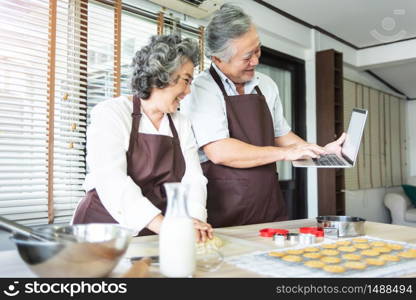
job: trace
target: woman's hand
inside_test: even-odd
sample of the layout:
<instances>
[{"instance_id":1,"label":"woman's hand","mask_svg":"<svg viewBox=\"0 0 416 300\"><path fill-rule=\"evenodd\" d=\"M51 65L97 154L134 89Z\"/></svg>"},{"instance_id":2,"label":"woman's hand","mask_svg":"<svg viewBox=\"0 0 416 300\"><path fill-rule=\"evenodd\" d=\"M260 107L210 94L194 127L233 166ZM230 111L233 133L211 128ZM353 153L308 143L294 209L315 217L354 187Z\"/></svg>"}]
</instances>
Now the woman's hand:
<instances>
[{"instance_id":1,"label":"woman's hand","mask_svg":"<svg viewBox=\"0 0 416 300\"><path fill-rule=\"evenodd\" d=\"M196 230L196 242L198 243L202 242L203 243L208 239L212 239L213 237L213 230L210 224L206 223L194 218L191 219L193 219L194 227Z\"/></svg>"}]
</instances>

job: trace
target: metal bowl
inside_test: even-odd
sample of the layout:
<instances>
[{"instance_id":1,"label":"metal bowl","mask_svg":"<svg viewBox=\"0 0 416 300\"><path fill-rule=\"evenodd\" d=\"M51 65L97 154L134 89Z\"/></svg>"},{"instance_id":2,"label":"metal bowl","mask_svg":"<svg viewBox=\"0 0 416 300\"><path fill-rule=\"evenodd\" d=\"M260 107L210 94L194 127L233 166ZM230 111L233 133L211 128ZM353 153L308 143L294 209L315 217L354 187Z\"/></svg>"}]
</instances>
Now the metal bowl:
<instances>
[{"instance_id":1,"label":"metal bowl","mask_svg":"<svg viewBox=\"0 0 416 300\"><path fill-rule=\"evenodd\" d=\"M133 234L131 230L127 229L115 224L86 224L82 225L61 226L53 225L49 225L35 228L36 231L46 236L53 237L57 241L40 241L32 239L28 239L21 235L15 235L11 238L15 243L21 257L31 270L40 277L102 277L108 275L117 264L119 260L126 251Z\"/></svg>"},{"instance_id":2,"label":"metal bowl","mask_svg":"<svg viewBox=\"0 0 416 300\"><path fill-rule=\"evenodd\" d=\"M364 227L365 219L359 217L343 216L319 216L315 218L317 219L318 227L324 228L325 237L332 237L330 236L337 237L353 237L363 235L365 234Z\"/></svg>"}]
</instances>

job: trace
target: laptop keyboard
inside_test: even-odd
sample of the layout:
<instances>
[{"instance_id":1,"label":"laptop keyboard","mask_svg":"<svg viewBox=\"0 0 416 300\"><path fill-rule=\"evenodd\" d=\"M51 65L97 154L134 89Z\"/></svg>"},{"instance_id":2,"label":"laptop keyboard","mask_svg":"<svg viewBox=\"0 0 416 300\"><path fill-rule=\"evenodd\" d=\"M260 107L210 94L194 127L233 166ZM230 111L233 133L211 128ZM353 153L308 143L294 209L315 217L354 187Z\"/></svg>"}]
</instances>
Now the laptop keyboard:
<instances>
[{"instance_id":1,"label":"laptop keyboard","mask_svg":"<svg viewBox=\"0 0 416 300\"><path fill-rule=\"evenodd\" d=\"M317 165L325 166L329 166L346 165L346 163L341 160L336 154L329 154L327 155L323 155L319 158L313 158L313 160L316 164Z\"/></svg>"}]
</instances>

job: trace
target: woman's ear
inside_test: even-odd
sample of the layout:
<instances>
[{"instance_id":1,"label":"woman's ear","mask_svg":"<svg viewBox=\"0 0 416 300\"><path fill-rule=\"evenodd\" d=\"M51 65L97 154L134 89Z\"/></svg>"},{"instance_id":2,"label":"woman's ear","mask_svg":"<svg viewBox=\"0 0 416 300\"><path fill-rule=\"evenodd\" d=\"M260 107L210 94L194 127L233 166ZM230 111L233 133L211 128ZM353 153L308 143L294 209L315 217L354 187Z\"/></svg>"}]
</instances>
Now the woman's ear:
<instances>
[{"instance_id":1,"label":"woman's ear","mask_svg":"<svg viewBox=\"0 0 416 300\"><path fill-rule=\"evenodd\" d=\"M217 65L221 64L222 60L221 62L221 58L220 60L219 58L215 56L211 56L211 60Z\"/></svg>"}]
</instances>

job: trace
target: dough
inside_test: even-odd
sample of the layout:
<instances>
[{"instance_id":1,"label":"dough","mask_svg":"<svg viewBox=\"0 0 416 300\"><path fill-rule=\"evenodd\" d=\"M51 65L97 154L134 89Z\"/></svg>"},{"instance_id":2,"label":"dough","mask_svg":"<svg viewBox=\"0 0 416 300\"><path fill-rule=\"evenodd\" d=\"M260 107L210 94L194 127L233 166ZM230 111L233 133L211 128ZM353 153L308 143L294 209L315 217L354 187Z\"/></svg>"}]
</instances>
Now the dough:
<instances>
[{"instance_id":1,"label":"dough","mask_svg":"<svg viewBox=\"0 0 416 300\"><path fill-rule=\"evenodd\" d=\"M349 246L351 243L351 241L347 240L340 240L342 241L337 241L336 244L340 246Z\"/></svg>"},{"instance_id":2,"label":"dough","mask_svg":"<svg viewBox=\"0 0 416 300\"><path fill-rule=\"evenodd\" d=\"M401 252L397 254L397 255L401 257L410 259L412 258L416 258L416 251L403 251L405 252Z\"/></svg>"},{"instance_id":3,"label":"dough","mask_svg":"<svg viewBox=\"0 0 416 300\"><path fill-rule=\"evenodd\" d=\"M386 246L393 250L400 250L404 249L404 246L399 244L387 244Z\"/></svg>"},{"instance_id":4,"label":"dough","mask_svg":"<svg viewBox=\"0 0 416 300\"><path fill-rule=\"evenodd\" d=\"M361 250L361 255L366 256L375 257L373 256L378 256L380 253L378 251L372 250L363 250L362 252Z\"/></svg>"},{"instance_id":5,"label":"dough","mask_svg":"<svg viewBox=\"0 0 416 300\"><path fill-rule=\"evenodd\" d=\"M381 255L380 258L381 259L385 261L390 261L395 262L400 261L400 257L399 257L395 255L390 255L384 254L386 255Z\"/></svg>"},{"instance_id":6,"label":"dough","mask_svg":"<svg viewBox=\"0 0 416 300\"><path fill-rule=\"evenodd\" d=\"M269 256L278 257L280 258L286 255L286 253L284 252L279 252L273 251L268 253Z\"/></svg>"},{"instance_id":7,"label":"dough","mask_svg":"<svg viewBox=\"0 0 416 300\"><path fill-rule=\"evenodd\" d=\"M337 248L337 245L335 243L332 243L328 244L322 244L321 247L327 249L333 249Z\"/></svg>"},{"instance_id":8,"label":"dough","mask_svg":"<svg viewBox=\"0 0 416 300\"><path fill-rule=\"evenodd\" d=\"M321 253L322 255L329 256L335 256L339 254L339 251L330 249L326 249L328 250L322 250Z\"/></svg>"},{"instance_id":9,"label":"dough","mask_svg":"<svg viewBox=\"0 0 416 300\"><path fill-rule=\"evenodd\" d=\"M392 249L388 247L375 247L371 249L377 251L379 252L382 253L388 253L392 251Z\"/></svg>"},{"instance_id":10,"label":"dough","mask_svg":"<svg viewBox=\"0 0 416 300\"><path fill-rule=\"evenodd\" d=\"M308 267L315 268L324 268L322 267L326 266L323 262L315 260L311 260L304 263L304 265Z\"/></svg>"},{"instance_id":11,"label":"dough","mask_svg":"<svg viewBox=\"0 0 416 300\"><path fill-rule=\"evenodd\" d=\"M352 241L355 243L368 243L368 239L362 238L354 238Z\"/></svg>"},{"instance_id":12,"label":"dough","mask_svg":"<svg viewBox=\"0 0 416 300\"><path fill-rule=\"evenodd\" d=\"M364 261L369 265L381 266L385 264L385 261L381 259L371 258L369 258Z\"/></svg>"},{"instance_id":13,"label":"dough","mask_svg":"<svg viewBox=\"0 0 416 300\"><path fill-rule=\"evenodd\" d=\"M358 243L353 245L355 246L354 247L358 249L362 249L363 250L371 248L369 247L371 246L367 243Z\"/></svg>"},{"instance_id":14,"label":"dough","mask_svg":"<svg viewBox=\"0 0 416 300\"><path fill-rule=\"evenodd\" d=\"M307 252L319 252L319 248L315 247L307 247L309 248L305 248L304 251Z\"/></svg>"},{"instance_id":15,"label":"dough","mask_svg":"<svg viewBox=\"0 0 416 300\"><path fill-rule=\"evenodd\" d=\"M351 262L347 262L343 265L347 268L350 269L362 270L366 268L368 266L365 263L353 261L349 261Z\"/></svg>"},{"instance_id":16,"label":"dough","mask_svg":"<svg viewBox=\"0 0 416 300\"><path fill-rule=\"evenodd\" d=\"M321 257L322 255L318 253L314 252L310 253L306 253L302 255L306 258L315 259L316 259Z\"/></svg>"},{"instance_id":17,"label":"dough","mask_svg":"<svg viewBox=\"0 0 416 300\"><path fill-rule=\"evenodd\" d=\"M213 239L208 239L204 242L206 243L197 243L197 247L198 249L201 248L211 247L215 249L217 249L221 248L224 244L223 240L217 236L215 236L214 234Z\"/></svg>"},{"instance_id":18,"label":"dough","mask_svg":"<svg viewBox=\"0 0 416 300\"><path fill-rule=\"evenodd\" d=\"M341 257L346 260L359 261L361 258L361 256L356 254L345 254Z\"/></svg>"},{"instance_id":19,"label":"dough","mask_svg":"<svg viewBox=\"0 0 416 300\"><path fill-rule=\"evenodd\" d=\"M303 254L304 250L302 249L289 249L291 250L287 250L286 253L289 254L294 255L298 255Z\"/></svg>"},{"instance_id":20,"label":"dough","mask_svg":"<svg viewBox=\"0 0 416 300\"><path fill-rule=\"evenodd\" d=\"M337 263L341 262L341 259L337 257L330 256L326 256L326 257L321 258L321 261L325 263L333 264L337 264Z\"/></svg>"},{"instance_id":21,"label":"dough","mask_svg":"<svg viewBox=\"0 0 416 300\"><path fill-rule=\"evenodd\" d=\"M370 245L373 247L385 247L386 245L386 243L381 241L373 241L375 242L371 242Z\"/></svg>"},{"instance_id":22,"label":"dough","mask_svg":"<svg viewBox=\"0 0 416 300\"><path fill-rule=\"evenodd\" d=\"M341 246L343 247L339 247L338 250L342 252L355 252L357 249L355 247L349 246Z\"/></svg>"},{"instance_id":23,"label":"dough","mask_svg":"<svg viewBox=\"0 0 416 300\"><path fill-rule=\"evenodd\" d=\"M297 255L286 255L288 256L284 256L282 259L288 262L300 262L302 261L302 257L301 257Z\"/></svg>"},{"instance_id":24,"label":"dough","mask_svg":"<svg viewBox=\"0 0 416 300\"><path fill-rule=\"evenodd\" d=\"M328 266L324 266L323 269L324 270L328 272L335 273L341 273L346 271L346 270L343 266L335 265L326 265Z\"/></svg>"}]
</instances>

